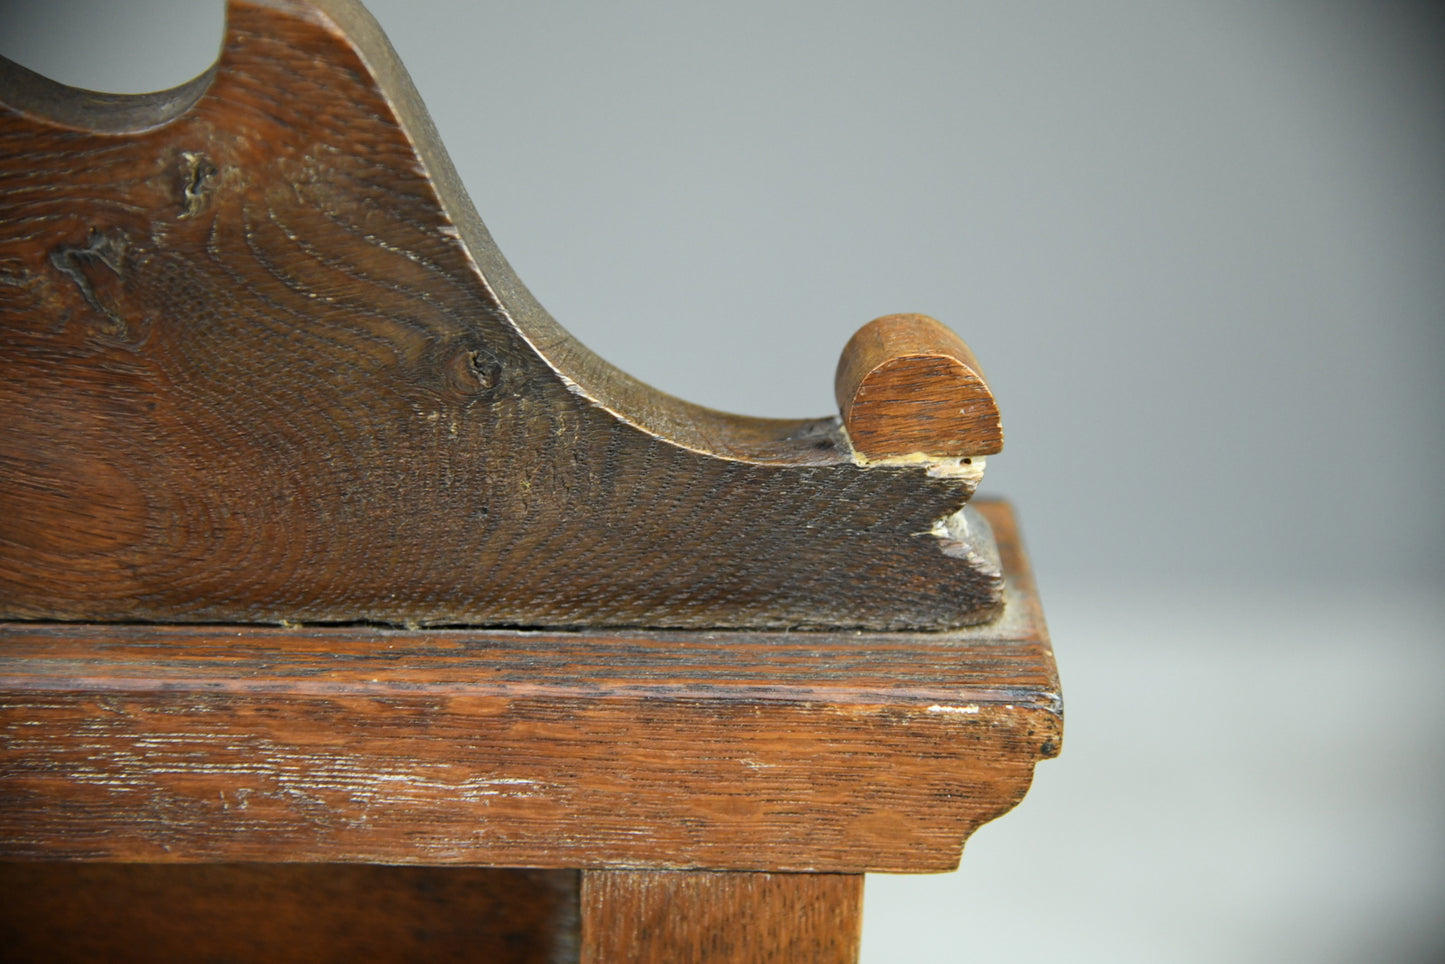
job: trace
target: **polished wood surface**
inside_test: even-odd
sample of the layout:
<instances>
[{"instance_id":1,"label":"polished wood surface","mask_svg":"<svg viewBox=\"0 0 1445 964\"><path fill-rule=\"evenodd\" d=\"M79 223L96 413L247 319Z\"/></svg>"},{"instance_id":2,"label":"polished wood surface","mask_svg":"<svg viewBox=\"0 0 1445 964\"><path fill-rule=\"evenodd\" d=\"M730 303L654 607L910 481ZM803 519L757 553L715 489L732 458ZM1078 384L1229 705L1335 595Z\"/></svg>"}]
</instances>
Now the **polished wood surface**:
<instances>
[{"instance_id":1,"label":"polished wood surface","mask_svg":"<svg viewBox=\"0 0 1445 964\"><path fill-rule=\"evenodd\" d=\"M988 627L939 634L400 631L359 627L314 629L5 624L0 638L0 854L38 858L147 861L301 860L557 867L630 867L861 872L951 870L971 830L1013 807L1028 788L1036 761L1058 753L1062 721L1054 660L1007 506L982 505L1000 536L1008 582L1006 615Z\"/></svg>"},{"instance_id":2,"label":"polished wood surface","mask_svg":"<svg viewBox=\"0 0 1445 964\"><path fill-rule=\"evenodd\" d=\"M965 459L999 453L1004 444L998 407L973 353L955 333L933 318L915 313L880 317L861 328L844 348L836 374L835 393L853 449L868 459L881 461L913 458L931 462L949 458Z\"/></svg>"},{"instance_id":3,"label":"polished wood surface","mask_svg":"<svg viewBox=\"0 0 1445 964\"><path fill-rule=\"evenodd\" d=\"M312 864L152 864L0 862L0 958L11 964L230 962L250 964L462 964L562 964L578 960L578 872L453 867L437 868Z\"/></svg>"},{"instance_id":4,"label":"polished wood surface","mask_svg":"<svg viewBox=\"0 0 1445 964\"><path fill-rule=\"evenodd\" d=\"M972 530L973 551L959 551L937 532L972 496L978 473L931 473L925 465L872 465L854 455L837 419L763 420L716 413L657 392L595 357L555 323L514 276L474 212L403 69L373 21L353 0L231 0L224 46L216 69L174 91L134 98L65 89L12 64L0 69L0 518L0 619L225 623L335 622L543 627L944 629L989 621L1003 603L985 527Z\"/></svg>"},{"instance_id":5,"label":"polished wood surface","mask_svg":"<svg viewBox=\"0 0 1445 964\"><path fill-rule=\"evenodd\" d=\"M859 948L863 887L863 875L612 871L590 871L583 874L581 905L581 961L585 964L685 964L692 961L713 964L847 964L856 960Z\"/></svg>"}]
</instances>

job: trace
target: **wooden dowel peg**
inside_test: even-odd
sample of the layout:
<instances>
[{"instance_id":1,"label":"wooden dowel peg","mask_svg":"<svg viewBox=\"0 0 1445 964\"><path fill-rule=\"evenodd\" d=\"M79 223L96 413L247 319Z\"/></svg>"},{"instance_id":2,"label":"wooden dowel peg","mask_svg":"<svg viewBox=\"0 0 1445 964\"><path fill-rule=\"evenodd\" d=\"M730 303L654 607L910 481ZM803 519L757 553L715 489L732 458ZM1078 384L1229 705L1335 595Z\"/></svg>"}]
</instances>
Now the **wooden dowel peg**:
<instances>
[{"instance_id":1,"label":"wooden dowel peg","mask_svg":"<svg viewBox=\"0 0 1445 964\"><path fill-rule=\"evenodd\" d=\"M913 457L964 458L994 454L1002 450L1003 438L998 407L973 353L957 334L933 318L918 314L897 314L877 318L861 328L845 346L836 372L835 393L854 451L869 462Z\"/></svg>"}]
</instances>

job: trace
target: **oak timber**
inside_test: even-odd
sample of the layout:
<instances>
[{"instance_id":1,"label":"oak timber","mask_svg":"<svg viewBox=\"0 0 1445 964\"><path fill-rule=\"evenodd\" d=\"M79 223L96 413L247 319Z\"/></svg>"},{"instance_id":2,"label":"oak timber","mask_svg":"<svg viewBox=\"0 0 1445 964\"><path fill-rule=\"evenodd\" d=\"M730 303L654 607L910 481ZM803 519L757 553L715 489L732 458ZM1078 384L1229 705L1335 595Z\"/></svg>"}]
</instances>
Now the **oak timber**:
<instances>
[{"instance_id":1,"label":"oak timber","mask_svg":"<svg viewBox=\"0 0 1445 964\"><path fill-rule=\"evenodd\" d=\"M172 92L131 98L68 89L11 64L0 70L0 470L0 618L14 620L227 623L320 622L539 627L937 630L985 622L999 614L1002 592L985 525L970 525L968 546L939 533L974 493L977 475L937 475L921 465L877 466L855 458L838 419L771 420L725 415L657 392L605 363L565 333L518 281L477 218L402 67L371 18L352 0L231 0L222 54L214 70Z\"/></svg>"},{"instance_id":2,"label":"oak timber","mask_svg":"<svg viewBox=\"0 0 1445 964\"><path fill-rule=\"evenodd\" d=\"M581 964L679 964L696 961L711 964L849 964L857 959L861 933L863 875L615 871L588 871L583 874L581 894Z\"/></svg>"}]
</instances>

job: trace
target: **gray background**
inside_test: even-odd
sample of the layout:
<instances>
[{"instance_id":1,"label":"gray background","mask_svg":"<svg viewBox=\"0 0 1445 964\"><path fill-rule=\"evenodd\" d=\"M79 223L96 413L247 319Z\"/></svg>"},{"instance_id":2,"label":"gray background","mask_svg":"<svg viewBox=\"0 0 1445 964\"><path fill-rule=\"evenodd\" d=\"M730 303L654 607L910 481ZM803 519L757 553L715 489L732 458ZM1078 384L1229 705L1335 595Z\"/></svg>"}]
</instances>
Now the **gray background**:
<instances>
[{"instance_id":1,"label":"gray background","mask_svg":"<svg viewBox=\"0 0 1445 964\"><path fill-rule=\"evenodd\" d=\"M621 367L666 390L715 407L778 417L829 413L836 355L855 327L881 313L922 310L952 325L976 350L999 397L1009 442L984 485L1019 506L1053 626L1070 718L1063 758L1043 765L1021 808L975 835L958 875L869 878L864 960L1423 961L1445 958L1445 656L1442 363L1445 359L1445 23L1436 4L1177 2L1003 3L578 3L375 0L370 4L413 76L483 217L521 277L572 333ZM0 52L66 83L125 92L172 86L210 64L222 27L217 3L0 3Z\"/></svg>"}]
</instances>

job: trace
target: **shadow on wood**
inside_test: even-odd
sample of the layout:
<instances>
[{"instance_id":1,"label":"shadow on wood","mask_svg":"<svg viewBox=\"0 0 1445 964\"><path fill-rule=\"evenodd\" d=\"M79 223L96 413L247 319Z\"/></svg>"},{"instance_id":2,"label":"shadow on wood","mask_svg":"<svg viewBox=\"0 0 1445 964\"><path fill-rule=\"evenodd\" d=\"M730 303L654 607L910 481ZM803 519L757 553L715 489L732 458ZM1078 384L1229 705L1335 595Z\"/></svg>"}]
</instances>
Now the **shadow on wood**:
<instances>
[{"instance_id":1,"label":"shadow on wood","mask_svg":"<svg viewBox=\"0 0 1445 964\"><path fill-rule=\"evenodd\" d=\"M112 964L194 961L315 964L363 962L487 962L491 964L556 964L577 959L578 876L576 872L462 868L426 868L353 865L0 863L0 946L8 963L105 961Z\"/></svg>"}]
</instances>

